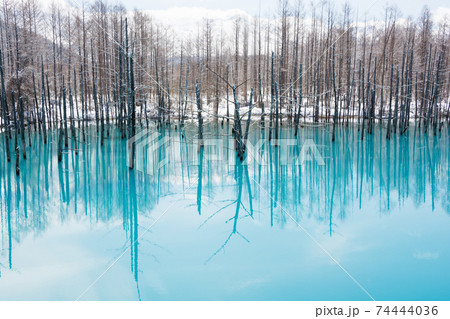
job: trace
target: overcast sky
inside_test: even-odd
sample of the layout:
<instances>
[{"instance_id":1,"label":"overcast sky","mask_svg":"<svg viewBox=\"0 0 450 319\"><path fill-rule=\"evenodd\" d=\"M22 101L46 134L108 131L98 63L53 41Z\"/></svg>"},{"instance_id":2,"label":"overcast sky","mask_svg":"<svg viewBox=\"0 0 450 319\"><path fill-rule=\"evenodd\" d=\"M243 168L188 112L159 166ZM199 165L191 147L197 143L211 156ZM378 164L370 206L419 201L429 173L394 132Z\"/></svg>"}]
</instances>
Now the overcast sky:
<instances>
[{"instance_id":1,"label":"overcast sky","mask_svg":"<svg viewBox=\"0 0 450 319\"><path fill-rule=\"evenodd\" d=\"M231 30L235 16L258 16L259 12L262 18L267 18L271 19L276 17L279 0L105 0L110 4L121 3L130 11L138 9L147 11L158 22L170 27L174 32L182 37L197 33L204 17L214 21L214 29L219 32ZM351 18L354 22L358 18L361 23L366 16L367 21L379 20L383 21L385 9L388 5L396 5L402 14L399 18L406 18L410 16L414 19L419 17L425 4L429 7L432 13L434 21L440 21L445 16L450 17L450 0L395 0L387 2L386 0L347 0L351 7ZM80 8L83 0L39 0L46 7L54 1ZM306 12L306 19L310 16L312 2L320 9L322 0L301 0ZM340 15L344 4L346 0L333 0L335 11ZM290 6L295 6L298 0L289 0ZM84 0L89 4L95 0ZM320 10L315 13L320 16Z\"/></svg>"},{"instance_id":2,"label":"overcast sky","mask_svg":"<svg viewBox=\"0 0 450 319\"><path fill-rule=\"evenodd\" d=\"M276 10L278 4L278 0L163 0L127 0L121 2L130 10L134 9L157 10L165 10L175 7L200 7L208 9L222 10L239 9L245 11L251 15L257 15L260 7L262 16L267 16L267 14ZM447 0L398 0L394 1L389 1L389 4L395 4L401 11L404 17L410 15L417 18L425 4L429 6L432 11L436 11L440 8L450 8L450 2ZM351 6L356 11L357 7L360 13L368 10L368 18L375 18L382 17L384 9L388 2L385 0L348 0ZM335 5L337 9L341 8L345 0L335 0ZM310 2L317 3L321 2L317 0L312 1L308 0L303 0L302 3L306 6L310 6ZM290 4L297 3L297 0L290 0Z\"/></svg>"}]
</instances>

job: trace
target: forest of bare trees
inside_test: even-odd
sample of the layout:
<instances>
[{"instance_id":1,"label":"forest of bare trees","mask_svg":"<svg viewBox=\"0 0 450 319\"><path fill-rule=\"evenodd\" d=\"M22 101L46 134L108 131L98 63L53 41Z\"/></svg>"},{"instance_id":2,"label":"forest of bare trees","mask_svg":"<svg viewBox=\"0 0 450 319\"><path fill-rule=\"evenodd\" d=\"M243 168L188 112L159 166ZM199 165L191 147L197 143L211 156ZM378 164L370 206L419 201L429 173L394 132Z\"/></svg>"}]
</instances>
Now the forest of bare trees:
<instances>
[{"instance_id":1,"label":"forest of bare trees","mask_svg":"<svg viewBox=\"0 0 450 319\"><path fill-rule=\"evenodd\" d=\"M45 142L47 130L59 127L58 153L68 145L68 136L75 140L84 140L86 120L95 120L102 141L109 132L109 125L113 122L119 127L123 138L133 136L137 126L148 125L149 120L157 120L159 126L175 121L181 126L187 118L198 120L200 127L204 117L234 121L234 133L240 140L245 137L240 121L240 107L250 107L248 119L258 119L272 130L268 136L278 138L278 129L282 121L289 121L297 131L303 122L333 123L333 141L335 125L357 122L363 139L364 132L371 133L375 124L382 121L386 126L386 137L403 133L414 119L417 126L437 132L449 119L450 111L449 104L450 80L448 47L450 40L448 20L434 21L429 9L425 7L417 18L403 18L396 7L386 7L384 17L370 17L357 12L348 5L337 7L330 2L311 4L279 2L277 12L268 18L237 16L232 20L232 30L226 30L205 18L193 37L179 37L171 26L158 23L146 11L127 12L123 5L110 5L105 1L86 2L70 9L56 2L48 8L41 7L36 0L2 0L0 16L1 123L6 132L5 141L9 160L9 145L13 143L17 155L20 143L24 159L26 155L27 134L32 130L42 134ZM81 128L78 136L74 127Z\"/></svg>"}]
</instances>

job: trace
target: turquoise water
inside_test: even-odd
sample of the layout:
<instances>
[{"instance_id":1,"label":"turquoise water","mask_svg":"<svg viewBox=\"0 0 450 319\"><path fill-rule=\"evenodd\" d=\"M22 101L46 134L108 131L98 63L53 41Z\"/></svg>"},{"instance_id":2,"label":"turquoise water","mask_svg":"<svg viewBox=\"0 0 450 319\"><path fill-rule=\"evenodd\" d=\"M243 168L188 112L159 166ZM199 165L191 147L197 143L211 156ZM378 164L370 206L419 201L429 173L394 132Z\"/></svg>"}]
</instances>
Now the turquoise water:
<instances>
[{"instance_id":1,"label":"turquoise water","mask_svg":"<svg viewBox=\"0 0 450 319\"><path fill-rule=\"evenodd\" d=\"M157 149L137 149L136 170L128 169L127 141L121 139L118 130L113 128L101 147L94 127L89 128L87 141L80 144L78 156L71 150L64 151L61 164L57 157L57 135L53 132L48 145L32 133L32 147L27 149L27 161L21 159L21 175L16 177L13 152L11 164L6 162L2 137L0 145L0 202L1 224L0 255L0 300L336 300L442 300L450 300L450 210L449 145L447 126L435 138L411 127L405 136L394 135L390 141L385 139L385 129L377 128L361 142L357 127L339 128L335 144L331 142L331 126L301 128L297 146L283 146L292 142L292 129L286 125L281 128L280 147L265 142L258 150L259 157L249 158L242 165L235 157L233 142L225 138L231 134L231 126L208 123L204 139L220 137L221 156L213 156L211 145L197 151L193 139L198 129L190 123L186 126L183 134L173 128L163 132L166 143ZM250 129L250 146L267 140L268 134L254 125ZM306 141L313 141L316 152L300 163L296 161ZM143 139L157 131L153 126Z\"/></svg>"}]
</instances>

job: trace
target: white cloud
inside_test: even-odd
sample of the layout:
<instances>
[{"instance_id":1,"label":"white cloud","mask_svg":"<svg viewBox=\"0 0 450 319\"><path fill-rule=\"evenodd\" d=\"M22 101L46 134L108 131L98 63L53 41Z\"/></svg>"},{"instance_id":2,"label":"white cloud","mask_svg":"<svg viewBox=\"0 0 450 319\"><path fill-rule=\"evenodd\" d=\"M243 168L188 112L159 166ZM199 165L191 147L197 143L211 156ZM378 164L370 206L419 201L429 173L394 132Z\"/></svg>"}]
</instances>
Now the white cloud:
<instances>
[{"instance_id":1,"label":"white cloud","mask_svg":"<svg viewBox=\"0 0 450 319\"><path fill-rule=\"evenodd\" d=\"M41 6L41 10L42 8L44 12L51 12L51 5L55 5L59 7L64 10L70 10L70 6L77 7L81 7L82 0L79 0L71 1L71 5L69 5L69 2L65 0L37 0L37 1Z\"/></svg>"},{"instance_id":2,"label":"white cloud","mask_svg":"<svg viewBox=\"0 0 450 319\"><path fill-rule=\"evenodd\" d=\"M201 26L203 19L209 19L213 20L213 27L217 33L222 28L225 30L232 30L233 19L237 16L241 16L247 19L251 19L251 16L246 12L240 9L230 9L226 10L214 9L209 9L201 7L172 7L165 10L144 10L148 13L158 22L166 26L170 26L180 37L196 34L198 31L198 27Z\"/></svg>"},{"instance_id":3,"label":"white cloud","mask_svg":"<svg viewBox=\"0 0 450 319\"><path fill-rule=\"evenodd\" d=\"M441 7L437 9L432 11L432 18L435 24L439 23L441 21L445 18L448 19L450 19L450 8Z\"/></svg>"}]
</instances>

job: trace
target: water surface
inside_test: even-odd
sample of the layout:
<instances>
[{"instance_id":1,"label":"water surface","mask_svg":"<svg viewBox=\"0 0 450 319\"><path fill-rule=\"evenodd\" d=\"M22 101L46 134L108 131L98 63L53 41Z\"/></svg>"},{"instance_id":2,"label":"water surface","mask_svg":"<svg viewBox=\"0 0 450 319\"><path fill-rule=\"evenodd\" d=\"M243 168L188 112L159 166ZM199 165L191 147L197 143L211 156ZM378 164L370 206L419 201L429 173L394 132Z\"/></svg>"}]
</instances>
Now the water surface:
<instances>
[{"instance_id":1,"label":"water surface","mask_svg":"<svg viewBox=\"0 0 450 319\"><path fill-rule=\"evenodd\" d=\"M221 138L220 156L214 156L212 142L199 151L195 146L196 126L188 123L182 133L173 127L159 133L164 142L158 149L137 147L136 169L128 169L127 143L113 127L101 147L95 127L90 126L86 142L80 143L78 155L72 149L64 151L61 164L57 157L57 136L54 132L46 146L36 133L31 135L32 147L27 149L28 160L21 160L21 174L17 178L13 162L6 163L2 136L0 146L0 202L1 224L0 257L0 300L246 300L370 300L370 296L377 300L450 300L450 196L448 131L445 126L437 137L411 127L405 135L386 140L384 128L377 128L362 141L356 126L339 128L335 144L331 142L331 126L300 128L297 145L286 147L294 137L292 128L284 125L281 130L279 146L264 142L256 156L242 163L236 159L233 142L227 138L231 133L231 126L208 122L204 140ZM321 164L311 151L302 163L298 160L302 145L313 140L322 159ZM268 139L268 133L254 125L249 129L251 146ZM147 139L157 130L153 125L141 138Z\"/></svg>"}]
</instances>

